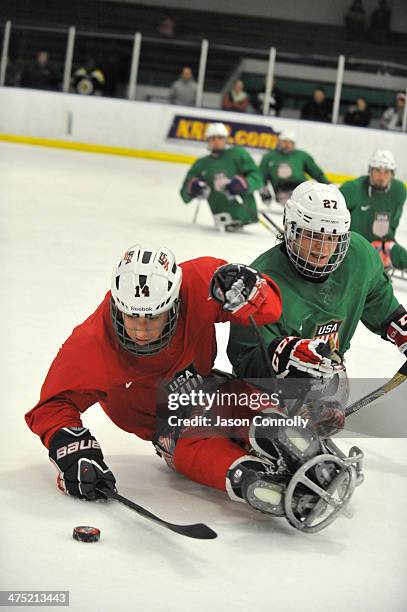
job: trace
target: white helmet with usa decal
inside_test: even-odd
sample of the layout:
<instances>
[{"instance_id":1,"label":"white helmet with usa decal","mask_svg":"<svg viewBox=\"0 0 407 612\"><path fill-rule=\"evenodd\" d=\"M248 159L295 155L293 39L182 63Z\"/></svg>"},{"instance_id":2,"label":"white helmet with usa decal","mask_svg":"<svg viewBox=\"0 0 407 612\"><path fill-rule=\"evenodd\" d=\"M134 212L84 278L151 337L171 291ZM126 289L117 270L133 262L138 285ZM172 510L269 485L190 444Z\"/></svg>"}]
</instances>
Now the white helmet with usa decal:
<instances>
[{"instance_id":1,"label":"white helmet with usa decal","mask_svg":"<svg viewBox=\"0 0 407 612\"><path fill-rule=\"evenodd\" d=\"M120 261L113 269L111 287L111 310L112 322L120 343L125 348L135 354L151 354L159 351L169 342L175 330L179 311L179 298L182 276L182 270L176 263L175 256L168 247L154 248L135 245L128 249ZM141 317L154 318L166 312L170 314L161 338L150 345L140 346L129 338L124 328L123 319L123 314L134 318Z\"/></svg>"}]
</instances>

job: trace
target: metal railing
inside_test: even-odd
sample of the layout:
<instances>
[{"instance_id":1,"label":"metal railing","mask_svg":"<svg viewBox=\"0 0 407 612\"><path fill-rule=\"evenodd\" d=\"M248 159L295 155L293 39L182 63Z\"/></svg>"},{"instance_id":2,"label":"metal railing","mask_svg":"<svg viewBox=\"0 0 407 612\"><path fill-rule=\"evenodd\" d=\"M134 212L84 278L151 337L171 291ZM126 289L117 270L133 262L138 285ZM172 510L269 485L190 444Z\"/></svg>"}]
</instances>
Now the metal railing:
<instances>
[{"instance_id":1,"label":"metal railing","mask_svg":"<svg viewBox=\"0 0 407 612\"><path fill-rule=\"evenodd\" d=\"M77 36L126 41L132 42L131 62L128 81L127 96L128 100L136 100L143 36L138 31L134 35L81 31L72 26L68 28L57 28L17 25L13 25L10 21L6 21L4 30L0 68L0 87L5 85L12 29L31 32L62 34L67 36L62 86L62 92L69 92L71 83L73 60ZM334 88L332 116L332 123L338 123L341 98L346 62L348 67L365 65L371 67L389 67L400 72L406 80L406 84L403 88L407 97L407 67L397 63L350 58L346 59L344 55L340 55L337 60ZM267 66L263 107L263 114L268 116L269 112L276 67L277 50L274 46L268 50L216 44L211 46L215 50L239 53L242 57L246 54L255 54L259 57L267 58ZM205 38L200 44L195 42L179 40L165 40L165 44L199 49L200 52L195 107L201 107L203 102L204 89L207 67L209 43ZM325 56L314 55L304 59L312 63L319 62L332 65L334 58ZM298 55L286 53L282 53L278 56L286 61L298 61ZM405 103L401 131L407 131L407 105ZM151 37L143 37L147 43L164 43L163 39Z\"/></svg>"}]
</instances>

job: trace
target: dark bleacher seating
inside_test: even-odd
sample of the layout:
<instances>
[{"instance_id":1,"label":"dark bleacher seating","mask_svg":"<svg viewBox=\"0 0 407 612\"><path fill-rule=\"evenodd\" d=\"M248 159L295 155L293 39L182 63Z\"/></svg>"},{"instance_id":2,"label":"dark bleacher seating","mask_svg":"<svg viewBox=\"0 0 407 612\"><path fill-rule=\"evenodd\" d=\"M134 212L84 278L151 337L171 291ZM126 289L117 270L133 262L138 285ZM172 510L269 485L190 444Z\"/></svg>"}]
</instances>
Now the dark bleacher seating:
<instances>
[{"instance_id":1,"label":"dark bleacher seating","mask_svg":"<svg viewBox=\"0 0 407 612\"><path fill-rule=\"evenodd\" d=\"M391 62L405 64L407 55L407 35L393 34L390 45L382 46L355 42L346 40L345 27L338 26L293 22L229 14L225 15L190 10L170 9L176 23L176 37L192 46L178 47L157 34L157 26L168 9L133 4L94 0L72 0L68 3L39 0L32 2L25 0L2 0L0 17L2 22L9 19L18 24L65 28L74 24L79 31L102 32L131 36L135 31L141 31L145 37L142 48L139 83L155 85L168 86L178 74L182 64L190 64L196 74L199 58L199 44L202 38L208 38L210 43L266 50L273 45L278 51L309 55L325 55L334 58L342 53L349 57L378 60L384 64ZM120 59L120 79L126 80L130 63L131 41L120 40L110 44L97 38L91 39L78 36L75 57L75 64L82 62L86 53L93 53L106 62L106 52L113 51ZM217 49L212 46L209 53L205 90L214 92L220 90L241 57L249 57L250 53ZM11 57L21 56L23 51L24 58L32 58L38 49L38 36L18 31L12 37ZM47 37L49 51L59 62L63 62L65 47L64 36L53 37Z\"/></svg>"}]
</instances>

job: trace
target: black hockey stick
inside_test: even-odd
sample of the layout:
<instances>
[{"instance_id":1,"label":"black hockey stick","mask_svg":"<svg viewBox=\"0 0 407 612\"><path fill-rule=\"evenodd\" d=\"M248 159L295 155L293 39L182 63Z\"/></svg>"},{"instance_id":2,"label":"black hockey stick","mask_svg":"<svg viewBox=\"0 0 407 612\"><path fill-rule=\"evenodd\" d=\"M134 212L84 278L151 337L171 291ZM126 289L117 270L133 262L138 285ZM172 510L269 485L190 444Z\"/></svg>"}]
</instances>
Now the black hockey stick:
<instances>
[{"instance_id":1,"label":"black hockey stick","mask_svg":"<svg viewBox=\"0 0 407 612\"><path fill-rule=\"evenodd\" d=\"M178 534L192 538L199 539L213 539L217 537L217 534L210 528L206 525L201 523L188 525L178 525L167 522L153 514L146 509L122 496L116 492L103 488L104 489L96 489L109 499L113 499L122 503L126 506L136 511L140 515Z\"/></svg>"},{"instance_id":2,"label":"black hockey stick","mask_svg":"<svg viewBox=\"0 0 407 612\"><path fill-rule=\"evenodd\" d=\"M345 410L345 416L349 416L360 409L366 406L406 381L407 377L407 360L389 381L383 385L347 407Z\"/></svg>"},{"instance_id":3,"label":"black hockey stick","mask_svg":"<svg viewBox=\"0 0 407 612\"><path fill-rule=\"evenodd\" d=\"M262 224L265 228L266 227L272 231L270 227L266 225L268 224L267 223L271 225L274 229L274 230L278 235L283 234L283 228L273 221L269 215L263 211L261 211L257 214L259 214L259 220Z\"/></svg>"},{"instance_id":4,"label":"black hockey stick","mask_svg":"<svg viewBox=\"0 0 407 612\"><path fill-rule=\"evenodd\" d=\"M285 409L285 403L284 398L281 394L281 391L279 387L275 373L273 369L271 361L264 339L261 334L255 321L253 315L250 315L249 318L250 323L258 341L263 358L268 370L270 376L269 378L269 382L272 388L278 395L281 408Z\"/></svg>"},{"instance_id":5,"label":"black hockey stick","mask_svg":"<svg viewBox=\"0 0 407 612\"><path fill-rule=\"evenodd\" d=\"M229 196L224 190L223 192L228 200L237 202L237 204L244 208L248 212L252 218L252 222L257 221L266 229L274 235L277 233L281 233L282 229L272 220L264 213L260 211L255 213L256 218L254 218L252 210L245 204L243 199L241 195Z\"/></svg>"},{"instance_id":6,"label":"black hockey stick","mask_svg":"<svg viewBox=\"0 0 407 612\"><path fill-rule=\"evenodd\" d=\"M274 370L273 370L270 358L263 338L261 335L257 325L254 319L253 315L249 315L249 320L253 330L259 343L261 353L270 375L273 379L275 376Z\"/></svg>"}]
</instances>

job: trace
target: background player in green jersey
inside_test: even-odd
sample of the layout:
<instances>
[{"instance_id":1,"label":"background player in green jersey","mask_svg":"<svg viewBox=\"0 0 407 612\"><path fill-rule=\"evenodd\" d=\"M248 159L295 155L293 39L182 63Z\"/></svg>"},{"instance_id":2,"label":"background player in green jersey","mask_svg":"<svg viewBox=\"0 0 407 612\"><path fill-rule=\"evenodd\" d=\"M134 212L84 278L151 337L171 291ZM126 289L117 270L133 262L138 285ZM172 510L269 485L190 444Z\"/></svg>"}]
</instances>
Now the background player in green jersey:
<instances>
[{"instance_id":1,"label":"background player in green jersey","mask_svg":"<svg viewBox=\"0 0 407 612\"><path fill-rule=\"evenodd\" d=\"M377 150L369 160L368 174L343 184L340 189L344 196L351 215L351 230L362 234L379 252L386 269L396 268L407 269L407 250L395 241L396 230L399 224L406 198L406 187L402 181L395 179L396 165L392 152L385 150Z\"/></svg>"},{"instance_id":2,"label":"background player in green jersey","mask_svg":"<svg viewBox=\"0 0 407 612\"><path fill-rule=\"evenodd\" d=\"M277 148L265 154L262 159L260 165L260 170L263 180L265 186L260 193L264 203L270 203L272 199L272 195L266 183L270 182L275 193L277 201L284 204L291 194L295 187L307 179L306 174L318 181L324 183L330 183L322 170L316 163L310 154L302 150L295 148L295 136L293 132L289 131L283 131L279 136L279 140Z\"/></svg>"},{"instance_id":3,"label":"background player in green jersey","mask_svg":"<svg viewBox=\"0 0 407 612\"><path fill-rule=\"evenodd\" d=\"M285 206L284 241L261 255L251 265L254 269L271 277L279 285L283 300L283 315L277 323L259 328L269 354L274 375L281 378L301 376L328 380L334 376L338 360L342 362L360 319L370 331L395 344L402 353L407 354L407 314L405 308L399 304L378 253L359 233L349 231L350 217L343 195L335 186L308 181L296 188ZM255 335L250 328L240 329L232 325L228 350L229 357L238 376L269 377L270 373ZM330 354L328 344L335 344L335 354Z\"/></svg>"},{"instance_id":4,"label":"background player in green jersey","mask_svg":"<svg viewBox=\"0 0 407 612\"><path fill-rule=\"evenodd\" d=\"M184 202L188 203L195 198L203 198L207 199L215 220L215 224L221 229L232 231L239 229L243 226L258 221L256 202L253 193L263 185L257 166L248 152L240 147L226 148L228 132L224 124L220 123L209 124L206 133L206 137L210 154L196 161L187 173L180 192Z\"/></svg>"}]
</instances>

